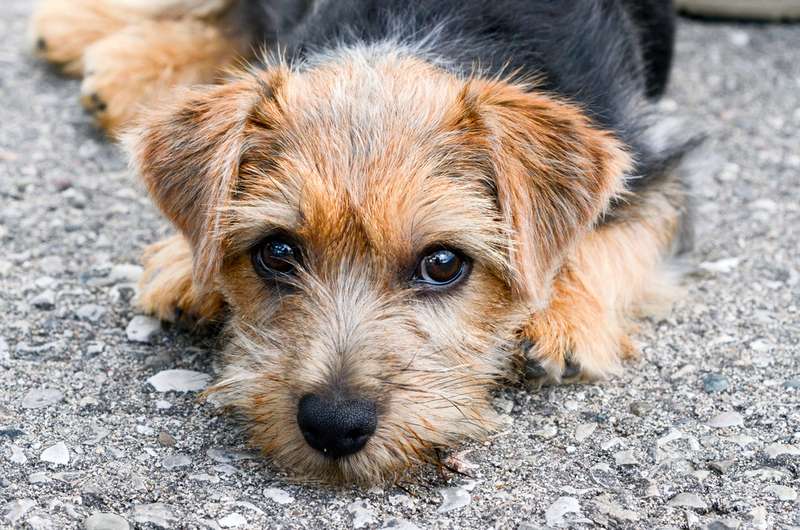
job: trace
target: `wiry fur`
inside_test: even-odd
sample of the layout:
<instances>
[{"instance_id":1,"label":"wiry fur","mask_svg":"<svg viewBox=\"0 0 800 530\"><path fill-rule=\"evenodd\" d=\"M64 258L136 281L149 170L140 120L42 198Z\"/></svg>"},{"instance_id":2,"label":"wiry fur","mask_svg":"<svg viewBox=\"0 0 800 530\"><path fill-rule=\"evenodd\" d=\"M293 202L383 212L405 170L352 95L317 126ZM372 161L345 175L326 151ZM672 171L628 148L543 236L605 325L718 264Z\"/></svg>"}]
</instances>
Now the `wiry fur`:
<instances>
[{"instance_id":1,"label":"wiry fur","mask_svg":"<svg viewBox=\"0 0 800 530\"><path fill-rule=\"evenodd\" d=\"M662 15L644 16L631 1L577 1L568 9L543 1L466 2L421 0L410 7L399 0L343 0L336 2L287 2L283 12L267 1L241 0L224 16L261 43L279 41L285 52L219 85L181 90L136 118L125 142L155 202L182 234L149 250L140 302L145 309L168 319L173 308L214 320L227 305L225 368L211 394L245 421L255 445L295 476L334 482L372 483L396 478L415 463L435 461L436 449L483 436L496 425L489 392L524 362L541 369L541 377L559 381L577 365L583 378L599 378L618 372L621 359L637 355L632 342L633 318L662 304L672 287L665 263L684 227L686 194L673 165L682 150L659 147L646 138L648 98L663 93L671 56L671 31L652 33L659 16L670 17L666 3L650 0ZM378 410L378 429L360 452L343 458L329 459L308 446L297 424L298 400L308 393L371 400ZM450 290L429 293L410 281L418 260L433 244L458 249L472 261L469 278ZM288 234L303 251L297 275L276 283L256 274L250 252L273 233Z\"/></svg>"}]
</instances>

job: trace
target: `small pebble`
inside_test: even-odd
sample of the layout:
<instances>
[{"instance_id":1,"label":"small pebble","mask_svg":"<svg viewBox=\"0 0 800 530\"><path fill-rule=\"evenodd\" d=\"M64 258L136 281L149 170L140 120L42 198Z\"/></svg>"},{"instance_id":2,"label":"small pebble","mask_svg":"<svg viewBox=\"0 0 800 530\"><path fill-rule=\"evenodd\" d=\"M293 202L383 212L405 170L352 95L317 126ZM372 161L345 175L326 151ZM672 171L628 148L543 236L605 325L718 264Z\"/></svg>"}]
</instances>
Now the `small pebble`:
<instances>
[{"instance_id":1,"label":"small pebble","mask_svg":"<svg viewBox=\"0 0 800 530\"><path fill-rule=\"evenodd\" d=\"M366 502L362 500L356 500L349 504L346 509L353 517L353 528L358 529L367 527L375 523L375 515Z\"/></svg>"},{"instance_id":2,"label":"small pebble","mask_svg":"<svg viewBox=\"0 0 800 530\"><path fill-rule=\"evenodd\" d=\"M237 513L232 513L222 518L217 520L220 527L225 528L235 528L245 526L247 525L247 521L245 517Z\"/></svg>"},{"instance_id":3,"label":"small pebble","mask_svg":"<svg viewBox=\"0 0 800 530\"><path fill-rule=\"evenodd\" d=\"M134 522L142 524L152 524L158 527L168 528L172 527L171 523L178 520L171 506L163 503L154 503L150 504L133 505L132 518Z\"/></svg>"},{"instance_id":4,"label":"small pebble","mask_svg":"<svg viewBox=\"0 0 800 530\"><path fill-rule=\"evenodd\" d=\"M28 460L22 448L13 444L9 445L10 454L8 458L10 462L17 464L22 465L26 464Z\"/></svg>"},{"instance_id":5,"label":"small pebble","mask_svg":"<svg viewBox=\"0 0 800 530\"><path fill-rule=\"evenodd\" d=\"M291 504L294 500L294 497L286 491L279 488L270 487L263 490L263 495L267 498L278 504L283 505Z\"/></svg>"},{"instance_id":6,"label":"small pebble","mask_svg":"<svg viewBox=\"0 0 800 530\"><path fill-rule=\"evenodd\" d=\"M741 426L744 424L744 419L738 412L730 411L719 414L707 422L707 425L715 428L723 428Z\"/></svg>"},{"instance_id":7,"label":"small pebble","mask_svg":"<svg viewBox=\"0 0 800 530\"><path fill-rule=\"evenodd\" d=\"M45 310L50 310L54 309L56 300L56 295L54 291L50 290L45 290L33 298L32 298L30 302L32 306L38 309Z\"/></svg>"},{"instance_id":8,"label":"small pebble","mask_svg":"<svg viewBox=\"0 0 800 530\"><path fill-rule=\"evenodd\" d=\"M144 343L151 343L155 337L161 330L161 324L159 320L148 316L136 315L129 323L126 328L126 335L129 341Z\"/></svg>"},{"instance_id":9,"label":"small pebble","mask_svg":"<svg viewBox=\"0 0 800 530\"><path fill-rule=\"evenodd\" d=\"M800 447L784 444L776 443L768 446L764 449L765 453L770 457L768 458L774 459L780 456L785 455L796 456L800 455Z\"/></svg>"},{"instance_id":10,"label":"small pebble","mask_svg":"<svg viewBox=\"0 0 800 530\"><path fill-rule=\"evenodd\" d=\"M557 436L558 432L557 428L553 425L546 425L539 430L534 432L535 435L543 439L548 440L553 438Z\"/></svg>"},{"instance_id":11,"label":"small pebble","mask_svg":"<svg viewBox=\"0 0 800 530\"><path fill-rule=\"evenodd\" d=\"M108 277L109 282L114 284L121 283L130 283L134 284L138 282L144 269L140 266L132 264L119 264L112 267Z\"/></svg>"},{"instance_id":12,"label":"small pebble","mask_svg":"<svg viewBox=\"0 0 800 530\"><path fill-rule=\"evenodd\" d=\"M24 498L8 502L3 507L3 516L6 521L13 525L21 520L29 510L36 506L36 502L33 500L28 498Z\"/></svg>"},{"instance_id":13,"label":"small pebble","mask_svg":"<svg viewBox=\"0 0 800 530\"><path fill-rule=\"evenodd\" d=\"M170 455L166 457L162 460L162 466L164 469L171 470L189 466L193 462L189 456L181 454L175 455Z\"/></svg>"},{"instance_id":14,"label":"small pebble","mask_svg":"<svg viewBox=\"0 0 800 530\"><path fill-rule=\"evenodd\" d=\"M789 487L781 485L776 484L772 484L763 489L765 492L772 493L781 501L795 501L798 497L798 493L793 489Z\"/></svg>"},{"instance_id":15,"label":"small pebble","mask_svg":"<svg viewBox=\"0 0 800 530\"><path fill-rule=\"evenodd\" d=\"M105 513L95 512L84 521L84 530L130 530L130 525L127 520L120 516L112 513Z\"/></svg>"},{"instance_id":16,"label":"small pebble","mask_svg":"<svg viewBox=\"0 0 800 530\"><path fill-rule=\"evenodd\" d=\"M106 313L106 308L103 307L96 304L86 304L77 309L76 314L79 319L94 323L99 322Z\"/></svg>"},{"instance_id":17,"label":"small pebble","mask_svg":"<svg viewBox=\"0 0 800 530\"><path fill-rule=\"evenodd\" d=\"M729 380L722 375L713 373L706 375L703 380L703 384L704 390L708 393L716 393L721 392L729 388Z\"/></svg>"},{"instance_id":18,"label":"small pebble","mask_svg":"<svg viewBox=\"0 0 800 530\"><path fill-rule=\"evenodd\" d=\"M630 406L630 411L635 415L641 417L648 415L653 408L653 404L643 401L634 401Z\"/></svg>"},{"instance_id":19,"label":"small pebble","mask_svg":"<svg viewBox=\"0 0 800 530\"><path fill-rule=\"evenodd\" d=\"M597 427L597 423L583 423L576 426L575 438L578 442L582 442L589 437L594 433Z\"/></svg>"},{"instance_id":20,"label":"small pebble","mask_svg":"<svg viewBox=\"0 0 800 530\"><path fill-rule=\"evenodd\" d=\"M734 460L722 460L720 461L713 461L708 464L710 469L714 470L716 472L721 475L724 475L730 468L734 464Z\"/></svg>"},{"instance_id":21,"label":"small pebble","mask_svg":"<svg viewBox=\"0 0 800 530\"><path fill-rule=\"evenodd\" d=\"M788 390L795 390L800 389L800 377L795 377L784 382L783 387Z\"/></svg>"},{"instance_id":22,"label":"small pebble","mask_svg":"<svg viewBox=\"0 0 800 530\"><path fill-rule=\"evenodd\" d=\"M157 392L167 392L171 391L182 392L186 392L199 391L205 389L209 384L212 377L207 374L191 370L179 369L172 369L162 371L155 375L147 379L147 382L154 387Z\"/></svg>"},{"instance_id":23,"label":"small pebble","mask_svg":"<svg viewBox=\"0 0 800 530\"><path fill-rule=\"evenodd\" d=\"M163 430L159 432L157 440L160 445L166 447L174 447L176 444L176 439L172 435L167 432Z\"/></svg>"},{"instance_id":24,"label":"small pebble","mask_svg":"<svg viewBox=\"0 0 800 530\"><path fill-rule=\"evenodd\" d=\"M459 509L468 506L472 500L470 494L466 489L459 487L451 487L439 490L443 500L442 504L438 507L437 512L440 513L445 513Z\"/></svg>"},{"instance_id":25,"label":"small pebble","mask_svg":"<svg viewBox=\"0 0 800 530\"><path fill-rule=\"evenodd\" d=\"M548 527L558 527L562 526L566 523L565 518L567 514L574 513L579 514L581 509L580 504L577 498L564 496L566 497L560 497L545 510L545 519Z\"/></svg>"},{"instance_id":26,"label":"small pebble","mask_svg":"<svg viewBox=\"0 0 800 530\"><path fill-rule=\"evenodd\" d=\"M58 465L68 465L70 458L70 454L68 449L64 442L59 442L45 449L41 454L40 460Z\"/></svg>"},{"instance_id":27,"label":"small pebble","mask_svg":"<svg viewBox=\"0 0 800 530\"><path fill-rule=\"evenodd\" d=\"M634 451L632 450L624 450L618 452L614 454L615 463L618 465L625 465L625 466L638 464L638 460Z\"/></svg>"},{"instance_id":28,"label":"small pebble","mask_svg":"<svg viewBox=\"0 0 800 530\"><path fill-rule=\"evenodd\" d=\"M707 503L698 495L694 493L679 493L671 498L668 503L670 506L679 507L683 507L701 510L707 510Z\"/></svg>"}]
</instances>

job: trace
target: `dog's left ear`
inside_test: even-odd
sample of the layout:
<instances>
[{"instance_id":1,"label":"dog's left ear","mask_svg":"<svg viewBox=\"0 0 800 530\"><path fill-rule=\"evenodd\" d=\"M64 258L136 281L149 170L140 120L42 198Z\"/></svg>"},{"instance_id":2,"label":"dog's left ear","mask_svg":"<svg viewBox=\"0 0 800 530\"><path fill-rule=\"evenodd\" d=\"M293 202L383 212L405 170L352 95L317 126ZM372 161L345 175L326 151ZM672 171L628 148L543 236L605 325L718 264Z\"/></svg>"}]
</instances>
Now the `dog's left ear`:
<instances>
[{"instance_id":1,"label":"dog's left ear","mask_svg":"<svg viewBox=\"0 0 800 530\"><path fill-rule=\"evenodd\" d=\"M245 130L254 107L262 95L255 79L244 78L219 85L185 90L173 101L159 109L143 113L134 127L124 135L123 140L132 156L132 164L141 176L153 200L165 215L183 234L192 245L194 285L201 291L210 287L221 265L221 243L218 236L221 210L231 195L236 184L245 140Z\"/></svg>"},{"instance_id":2,"label":"dog's left ear","mask_svg":"<svg viewBox=\"0 0 800 530\"><path fill-rule=\"evenodd\" d=\"M541 93L527 91L522 87L500 81L471 81L464 90L463 101L483 129L488 131L488 141L494 163L494 182L501 214L512 229L511 261L514 272L514 286L518 294L537 306L547 304L552 277L577 239L595 223L614 197L624 190L624 174L631 169L631 159L620 141L608 132L596 128L578 107Z\"/></svg>"}]
</instances>

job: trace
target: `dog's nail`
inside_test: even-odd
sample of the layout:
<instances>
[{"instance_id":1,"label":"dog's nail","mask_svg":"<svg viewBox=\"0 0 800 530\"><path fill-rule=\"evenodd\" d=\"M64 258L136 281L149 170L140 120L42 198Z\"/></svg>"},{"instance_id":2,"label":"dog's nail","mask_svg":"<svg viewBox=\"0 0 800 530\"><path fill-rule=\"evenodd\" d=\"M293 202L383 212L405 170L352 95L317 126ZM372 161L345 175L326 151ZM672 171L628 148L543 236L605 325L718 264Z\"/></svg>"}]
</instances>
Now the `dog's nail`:
<instances>
[{"instance_id":1,"label":"dog's nail","mask_svg":"<svg viewBox=\"0 0 800 530\"><path fill-rule=\"evenodd\" d=\"M100 97L97 93L92 93L90 97L92 103L92 107L94 111L101 112L105 111L107 108L106 104Z\"/></svg>"},{"instance_id":2,"label":"dog's nail","mask_svg":"<svg viewBox=\"0 0 800 530\"><path fill-rule=\"evenodd\" d=\"M533 380L545 378L548 374L540 362L536 360L532 359L527 359L525 366L525 377L529 380Z\"/></svg>"},{"instance_id":3,"label":"dog's nail","mask_svg":"<svg viewBox=\"0 0 800 530\"><path fill-rule=\"evenodd\" d=\"M581 370L580 371L580 366L576 363L572 361L567 361L562 375L563 379L570 379L579 375Z\"/></svg>"},{"instance_id":4,"label":"dog's nail","mask_svg":"<svg viewBox=\"0 0 800 530\"><path fill-rule=\"evenodd\" d=\"M40 37L36 40L36 46L37 50L41 51L45 51L47 48L47 44L44 38Z\"/></svg>"}]
</instances>

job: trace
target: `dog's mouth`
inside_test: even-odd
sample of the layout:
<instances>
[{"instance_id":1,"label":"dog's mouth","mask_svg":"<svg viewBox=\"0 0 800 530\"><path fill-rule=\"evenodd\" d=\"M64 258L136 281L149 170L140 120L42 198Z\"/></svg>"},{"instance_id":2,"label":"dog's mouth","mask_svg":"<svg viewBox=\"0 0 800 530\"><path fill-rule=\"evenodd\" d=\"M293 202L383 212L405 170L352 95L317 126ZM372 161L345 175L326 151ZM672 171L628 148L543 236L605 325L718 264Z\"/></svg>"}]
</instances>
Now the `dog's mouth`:
<instances>
[{"instance_id":1,"label":"dog's mouth","mask_svg":"<svg viewBox=\"0 0 800 530\"><path fill-rule=\"evenodd\" d=\"M402 482L416 482L416 476L434 469L438 474L459 473L448 457L451 449L465 442L482 439L497 427L497 415L487 400L479 405L477 398L470 403L449 403L446 407L436 398L431 398L427 417L417 412L410 414L396 398L399 410L389 410L366 399L337 399L315 394L304 394L293 408L269 393L256 392L247 397L242 391L241 382L223 381L206 390L205 395L234 414L248 429L251 445L284 472L290 481L303 484L354 485L364 487ZM256 388L248 383L247 389ZM256 417L253 410L261 411Z\"/></svg>"}]
</instances>

